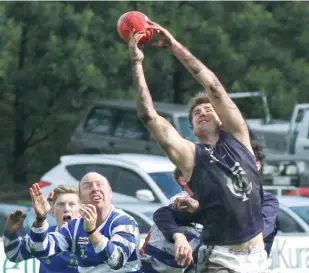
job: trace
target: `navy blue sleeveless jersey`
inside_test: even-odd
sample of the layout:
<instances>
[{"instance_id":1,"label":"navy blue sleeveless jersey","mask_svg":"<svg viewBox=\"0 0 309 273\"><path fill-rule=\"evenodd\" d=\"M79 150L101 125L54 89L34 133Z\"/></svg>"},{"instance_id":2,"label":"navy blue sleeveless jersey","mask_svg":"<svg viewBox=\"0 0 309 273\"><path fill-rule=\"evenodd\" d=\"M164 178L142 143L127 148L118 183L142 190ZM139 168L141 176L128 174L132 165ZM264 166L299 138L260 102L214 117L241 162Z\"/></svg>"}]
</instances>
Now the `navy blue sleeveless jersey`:
<instances>
[{"instance_id":1,"label":"navy blue sleeveless jersey","mask_svg":"<svg viewBox=\"0 0 309 273\"><path fill-rule=\"evenodd\" d=\"M188 185L192 190L194 194L194 198L198 200L203 217L203 222L204 228L202 234L202 240L204 244L211 245L225 245L240 244L253 238L263 231L263 224L261 186L259 175L256 166L256 161L255 156L251 153L237 140L229 134L225 132L220 132L220 138L215 147L207 144L196 144L195 166L190 180Z\"/></svg>"}]
</instances>

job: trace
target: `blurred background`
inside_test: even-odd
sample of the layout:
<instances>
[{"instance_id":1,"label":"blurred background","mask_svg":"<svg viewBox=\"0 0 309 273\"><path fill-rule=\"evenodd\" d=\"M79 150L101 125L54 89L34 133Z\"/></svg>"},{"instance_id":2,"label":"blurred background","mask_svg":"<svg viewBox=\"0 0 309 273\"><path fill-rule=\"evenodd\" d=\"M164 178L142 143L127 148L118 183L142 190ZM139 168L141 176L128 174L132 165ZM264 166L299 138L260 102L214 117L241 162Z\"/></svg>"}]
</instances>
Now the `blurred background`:
<instances>
[{"instance_id":1,"label":"blurred background","mask_svg":"<svg viewBox=\"0 0 309 273\"><path fill-rule=\"evenodd\" d=\"M138 10L170 30L172 34L215 72L229 92L259 92L266 97L272 120L289 121L296 104L309 102L309 6L307 2L194 2L190 1L174 2L1 2L0 7L0 127L1 133L0 156L1 200L20 193L27 194L29 186L59 162L60 156L72 153L71 146L71 138L92 103L109 99L134 99L135 95L127 46L118 35L116 27L118 18L124 13L131 10ZM169 103L185 104L192 95L201 90L201 87L176 59L167 52L146 46L144 63L147 80L154 100ZM254 111L251 103L242 103L243 111ZM256 128L257 134L265 142L265 136ZM270 119L264 120L262 126L271 123ZM275 140L282 138L275 136Z\"/></svg>"}]
</instances>

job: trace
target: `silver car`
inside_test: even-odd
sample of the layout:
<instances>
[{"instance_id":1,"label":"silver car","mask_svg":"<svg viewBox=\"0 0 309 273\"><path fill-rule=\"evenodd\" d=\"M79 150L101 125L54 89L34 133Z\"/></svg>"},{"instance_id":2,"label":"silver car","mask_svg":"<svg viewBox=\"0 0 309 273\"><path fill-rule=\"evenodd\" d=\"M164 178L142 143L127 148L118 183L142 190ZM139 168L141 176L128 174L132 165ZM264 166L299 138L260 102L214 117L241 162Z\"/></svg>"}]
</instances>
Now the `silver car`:
<instances>
[{"instance_id":1,"label":"silver car","mask_svg":"<svg viewBox=\"0 0 309 273\"><path fill-rule=\"evenodd\" d=\"M128 154L106 155L78 155L62 156L59 163L53 168L42 176L39 182L44 196L48 196L49 192L60 184L70 184L78 187L80 179L88 172L97 172L105 176L110 182L113 192L114 198L117 198L117 194L121 194L133 197L145 201L159 203L165 205L169 203L169 198L181 191L180 186L173 180L173 173L175 166L167 157L151 155Z\"/></svg>"}]
</instances>

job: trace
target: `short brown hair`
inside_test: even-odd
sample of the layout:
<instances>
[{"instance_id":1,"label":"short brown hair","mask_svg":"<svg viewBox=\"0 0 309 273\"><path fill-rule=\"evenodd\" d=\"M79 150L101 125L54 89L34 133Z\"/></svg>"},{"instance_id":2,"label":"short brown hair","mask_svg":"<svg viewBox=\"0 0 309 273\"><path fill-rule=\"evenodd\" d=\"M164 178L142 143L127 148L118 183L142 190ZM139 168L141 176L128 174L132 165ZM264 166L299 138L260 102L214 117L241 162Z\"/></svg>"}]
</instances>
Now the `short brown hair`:
<instances>
[{"instance_id":1,"label":"short brown hair","mask_svg":"<svg viewBox=\"0 0 309 273\"><path fill-rule=\"evenodd\" d=\"M188 115L190 123L192 126L193 111L196 106L205 103L210 103L210 101L206 93L207 92L199 92L199 93L195 95L195 96L191 98L188 104L189 115Z\"/></svg>"},{"instance_id":2,"label":"short brown hair","mask_svg":"<svg viewBox=\"0 0 309 273\"><path fill-rule=\"evenodd\" d=\"M59 195L62 194L77 194L75 195L79 196L79 192L78 188L75 187L70 185L60 185L56 187L53 192L53 197L51 202L52 206L56 201Z\"/></svg>"},{"instance_id":3,"label":"short brown hair","mask_svg":"<svg viewBox=\"0 0 309 273\"><path fill-rule=\"evenodd\" d=\"M177 183L179 183L178 180L180 177L183 177L183 174L181 170L177 167L176 168L173 173L174 179L175 179Z\"/></svg>"}]
</instances>

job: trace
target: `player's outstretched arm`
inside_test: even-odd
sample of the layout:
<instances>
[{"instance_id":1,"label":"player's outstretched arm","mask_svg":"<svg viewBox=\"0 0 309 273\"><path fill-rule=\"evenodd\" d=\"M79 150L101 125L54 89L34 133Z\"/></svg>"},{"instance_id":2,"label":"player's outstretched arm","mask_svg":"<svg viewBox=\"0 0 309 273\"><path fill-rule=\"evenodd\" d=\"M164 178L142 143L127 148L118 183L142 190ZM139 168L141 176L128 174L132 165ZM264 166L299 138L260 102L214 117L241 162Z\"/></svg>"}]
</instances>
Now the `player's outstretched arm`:
<instances>
[{"instance_id":1,"label":"player's outstretched arm","mask_svg":"<svg viewBox=\"0 0 309 273\"><path fill-rule=\"evenodd\" d=\"M175 128L165 119L158 114L155 109L153 103L145 78L142 64L144 56L142 51L137 46L139 40L145 35L143 31L135 34L131 34L129 44L132 66L134 82L135 82L137 93L137 110L140 118L167 154L171 161L183 171L186 176L190 176L194 165L194 161L195 147L193 143L181 137Z\"/></svg>"},{"instance_id":2,"label":"player's outstretched arm","mask_svg":"<svg viewBox=\"0 0 309 273\"><path fill-rule=\"evenodd\" d=\"M153 28L160 38L159 42L153 44L153 45L167 49L180 60L187 69L202 85L205 89L212 105L222 122L223 127L248 148L253 153L250 142L249 134L247 126L238 108L229 96L221 83L214 73L209 69L186 48L179 43L166 29L156 23L151 22Z\"/></svg>"}]
</instances>

